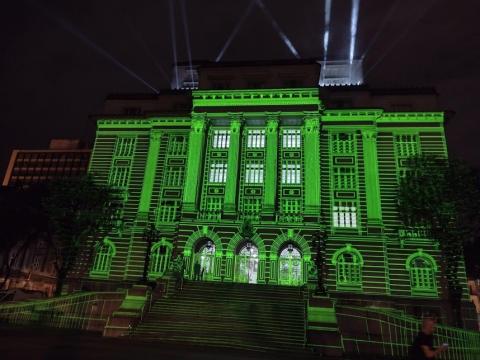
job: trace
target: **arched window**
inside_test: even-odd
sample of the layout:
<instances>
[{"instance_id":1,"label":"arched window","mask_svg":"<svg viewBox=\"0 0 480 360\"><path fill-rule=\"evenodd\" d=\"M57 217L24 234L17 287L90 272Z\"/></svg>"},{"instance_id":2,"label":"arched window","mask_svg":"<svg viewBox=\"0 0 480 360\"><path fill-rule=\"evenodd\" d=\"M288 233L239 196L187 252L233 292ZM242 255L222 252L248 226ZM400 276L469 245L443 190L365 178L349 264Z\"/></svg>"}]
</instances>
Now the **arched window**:
<instances>
[{"instance_id":1,"label":"arched window","mask_svg":"<svg viewBox=\"0 0 480 360\"><path fill-rule=\"evenodd\" d=\"M435 260L429 255L423 252L421 248L418 251L407 258L406 267L410 274L410 282L412 295L436 295L437 293L435 275L437 268Z\"/></svg>"},{"instance_id":2,"label":"arched window","mask_svg":"<svg viewBox=\"0 0 480 360\"><path fill-rule=\"evenodd\" d=\"M259 254L258 248L254 244L250 242L246 242L239 248L236 257L236 281L246 283L257 283L258 272Z\"/></svg>"},{"instance_id":3,"label":"arched window","mask_svg":"<svg viewBox=\"0 0 480 360\"><path fill-rule=\"evenodd\" d=\"M298 248L292 244L288 244L280 253L279 262L279 283L283 285L299 285L303 283L303 278L302 274L303 266L302 256Z\"/></svg>"},{"instance_id":4,"label":"arched window","mask_svg":"<svg viewBox=\"0 0 480 360\"><path fill-rule=\"evenodd\" d=\"M112 260L115 255L116 251L115 246L107 237L102 242L97 243L95 257L92 269L90 274L93 276L108 276L110 271Z\"/></svg>"},{"instance_id":5,"label":"arched window","mask_svg":"<svg viewBox=\"0 0 480 360\"><path fill-rule=\"evenodd\" d=\"M336 268L336 281L337 289L342 290L357 290L362 288L362 275L363 259L359 251L352 247L350 243L345 247L336 251L333 256L332 261Z\"/></svg>"},{"instance_id":6,"label":"arched window","mask_svg":"<svg viewBox=\"0 0 480 360\"><path fill-rule=\"evenodd\" d=\"M148 274L149 278L158 278L163 276L168 267L170 261L173 245L163 238L158 242L153 245L151 251L149 265L149 272Z\"/></svg>"}]
</instances>

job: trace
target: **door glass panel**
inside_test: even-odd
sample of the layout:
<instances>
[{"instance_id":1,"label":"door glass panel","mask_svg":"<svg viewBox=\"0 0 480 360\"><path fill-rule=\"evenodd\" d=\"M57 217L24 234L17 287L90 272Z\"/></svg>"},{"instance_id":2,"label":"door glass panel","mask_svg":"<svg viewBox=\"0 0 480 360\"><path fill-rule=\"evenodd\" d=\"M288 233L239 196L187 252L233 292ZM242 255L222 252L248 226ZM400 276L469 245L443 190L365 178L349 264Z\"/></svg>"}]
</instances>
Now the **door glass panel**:
<instances>
[{"instance_id":1,"label":"door glass panel","mask_svg":"<svg viewBox=\"0 0 480 360\"><path fill-rule=\"evenodd\" d=\"M294 247L288 247L283 250L280 255L279 264L279 283L283 285L300 285L303 283L302 268L303 267L301 255L298 249Z\"/></svg>"},{"instance_id":2,"label":"door glass panel","mask_svg":"<svg viewBox=\"0 0 480 360\"><path fill-rule=\"evenodd\" d=\"M215 255L215 245L211 244L210 246L204 245L195 255L194 261L192 261L192 267L191 271L192 277L194 272L193 267L197 260L200 264L200 269L201 275L203 271L202 280L213 280L214 273Z\"/></svg>"},{"instance_id":3,"label":"door glass panel","mask_svg":"<svg viewBox=\"0 0 480 360\"><path fill-rule=\"evenodd\" d=\"M245 245L245 246L241 248L236 258L236 281L246 283L257 283L258 267L258 248L254 245L249 246Z\"/></svg>"}]
</instances>

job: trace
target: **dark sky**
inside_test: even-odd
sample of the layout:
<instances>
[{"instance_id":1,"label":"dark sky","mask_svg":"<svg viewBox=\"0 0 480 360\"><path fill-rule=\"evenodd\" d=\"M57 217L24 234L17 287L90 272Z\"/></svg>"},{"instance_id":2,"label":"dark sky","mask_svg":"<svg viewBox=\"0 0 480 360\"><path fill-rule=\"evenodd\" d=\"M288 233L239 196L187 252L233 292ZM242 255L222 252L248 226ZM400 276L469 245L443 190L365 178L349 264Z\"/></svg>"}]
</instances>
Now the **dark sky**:
<instances>
[{"instance_id":1,"label":"dark sky","mask_svg":"<svg viewBox=\"0 0 480 360\"><path fill-rule=\"evenodd\" d=\"M159 63L169 75L173 59L168 0L17 0L1 2L0 23L0 176L3 177L6 161L12 148L44 148L51 137L72 137L92 141L95 126L88 119L89 114L100 112L106 94L125 92L147 92L151 90L84 41L89 39L125 66L156 88L168 88L169 84L159 69ZM446 126L450 151L480 168L480 28L478 18L480 2L475 0L361 0L356 47L356 58L365 53L364 69L368 85L378 87L410 87L433 86L439 92L442 109L456 111L456 117ZM193 59L213 60L218 54L251 0L185 0ZM266 6L303 58L323 57L324 0L263 0ZM263 12L255 6L225 54L224 60L288 59L293 57ZM351 0L333 0L329 59L344 59L348 57ZM176 27L178 60L187 60L180 0L174 0Z\"/></svg>"}]
</instances>

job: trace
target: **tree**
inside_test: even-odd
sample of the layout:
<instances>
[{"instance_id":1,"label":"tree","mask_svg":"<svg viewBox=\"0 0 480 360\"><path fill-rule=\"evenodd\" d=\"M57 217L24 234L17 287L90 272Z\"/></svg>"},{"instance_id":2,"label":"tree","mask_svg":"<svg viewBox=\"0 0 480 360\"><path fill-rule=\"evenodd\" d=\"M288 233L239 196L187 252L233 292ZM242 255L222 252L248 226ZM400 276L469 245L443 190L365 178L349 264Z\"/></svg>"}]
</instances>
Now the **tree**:
<instances>
[{"instance_id":1,"label":"tree","mask_svg":"<svg viewBox=\"0 0 480 360\"><path fill-rule=\"evenodd\" d=\"M30 246L34 245L35 242L45 237L47 231L46 224L46 219L41 207L41 199L45 192L45 188L41 186L32 186L26 189L9 187L5 187L0 190L0 217L2 225L2 230L0 233L0 253L2 256L2 265L1 272L3 276L3 281L0 288L3 288L11 275L12 268L17 259L21 258Z\"/></svg>"},{"instance_id":2,"label":"tree","mask_svg":"<svg viewBox=\"0 0 480 360\"><path fill-rule=\"evenodd\" d=\"M154 224L149 223L144 232L143 237L147 244L147 249L145 257L143 273L142 278L142 282L147 283L148 279L148 271L150 264L150 260L152 247L155 242L159 240L161 235L160 231L156 228Z\"/></svg>"},{"instance_id":3,"label":"tree","mask_svg":"<svg viewBox=\"0 0 480 360\"><path fill-rule=\"evenodd\" d=\"M254 229L252 224L250 220L246 219L247 220L244 220L241 226L241 228L239 232L243 239L247 239L247 240L251 239L254 235Z\"/></svg>"},{"instance_id":4,"label":"tree","mask_svg":"<svg viewBox=\"0 0 480 360\"><path fill-rule=\"evenodd\" d=\"M461 302L462 290L458 276L458 270L463 258L463 247L465 243L473 240L478 234L480 227L480 192L478 186L478 179L474 171L463 162L430 155L412 157L409 161L406 174L400 181L398 197L398 208L402 221L407 226L424 228L436 242L437 241L442 252L442 266L446 280L448 299L451 305L456 325L461 325Z\"/></svg>"},{"instance_id":5,"label":"tree","mask_svg":"<svg viewBox=\"0 0 480 360\"><path fill-rule=\"evenodd\" d=\"M110 186L97 183L91 175L79 177L58 179L49 183L47 194L43 202L44 209L49 220L50 232L49 240L56 251L55 267L57 272L57 283L55 295L60 295L67 275L74 265L80 250L84 248L90 249L92 254L94 244L101 240L117 226L122 203L119 192Z\"/></svg>"}]
</instances>

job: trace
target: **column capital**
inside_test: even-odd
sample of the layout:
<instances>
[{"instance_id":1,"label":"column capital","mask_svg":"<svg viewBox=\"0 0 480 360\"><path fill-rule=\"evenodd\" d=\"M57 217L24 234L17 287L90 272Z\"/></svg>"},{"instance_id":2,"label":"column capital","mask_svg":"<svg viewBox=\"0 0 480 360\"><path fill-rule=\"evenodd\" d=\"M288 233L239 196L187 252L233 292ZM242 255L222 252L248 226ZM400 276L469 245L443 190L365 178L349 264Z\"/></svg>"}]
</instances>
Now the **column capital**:
<instances>
[{"instance_id":1,"label":"column capital","mask_svg":"<svg viewBox=\"0 0 480 360\"><path fill-rule=\"evenodd\" d=\"M366 129L362 130L362 137L366 140L375 141L377 136L377 131L372 129Z\"/></svg>"},{"instance_id":2,"label":"column capital","mask_svg":"<svg viewBox=\"0 0 480 360\"><path fill-rule=\"evenodd\" d=\"M192 129L194 133L199 133L203 132L206 128L208 123L208 121L206 117L206 113L192 113L191 128Z\"/></svg>"},{"instance_id":3,"label":"column capital","mask_svg":"<svg viewBox=\"0 0 480 360\"><path fill-rule=\"evenodd\" d=\"M318 114L305 114L304 121L304 126L306 133L318 132L320 127L320 123Z\"/></svg>"},{"instance_id":4,"label":"column capital","mask_svg":"<svg viewBox=\"0 0 480 360\"><path fill-rule=\"evenodd\" d=\"M154 141L157 142L159 141L161 137L163 132L160 130L156 129L152 129L150 132L150 141Z\"/></svg>"},{"instance_id":5,"label":"column capital","mask_svg":"<svg viewBox=\"0 0 480 360\"><path fill-rule=\"evenodd\" d=\"M238 133L240 132L241 124L242 126L243 113L228 113L230 120L230 129L232 133Z\"/></svg>"},{"instance_id":6,"label":"column capital","mask_svg":"<svg viewBox=\"0 0 480 360\"><path fill-rule=\"evenodd\" d=\"M275 133L277 130L278 129L279 121L278 117L279 113L267 113L267 120L266 122L267 134L270 133Z\"/></svg>"}]
</instances>

